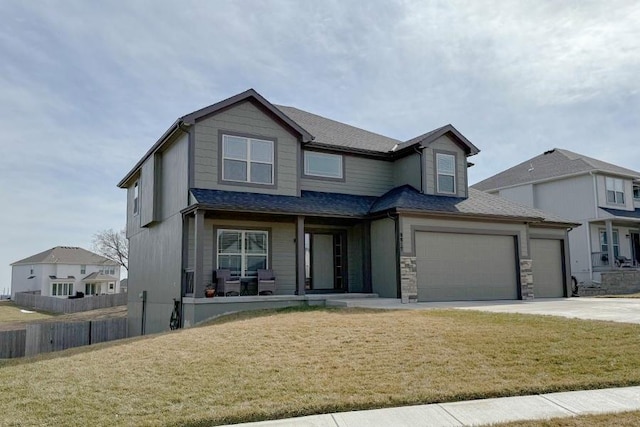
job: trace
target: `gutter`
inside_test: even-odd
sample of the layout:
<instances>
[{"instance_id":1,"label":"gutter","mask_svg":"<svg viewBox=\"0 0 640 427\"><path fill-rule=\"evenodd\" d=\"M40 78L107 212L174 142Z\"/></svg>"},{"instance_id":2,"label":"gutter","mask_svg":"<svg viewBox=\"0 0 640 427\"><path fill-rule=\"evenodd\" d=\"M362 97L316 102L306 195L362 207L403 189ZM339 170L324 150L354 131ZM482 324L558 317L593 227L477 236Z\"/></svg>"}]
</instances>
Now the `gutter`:
<instances>
[{"instance_id":1,"label":"gutter","mask_svg":"<svg viewBox=\"0 0 640 427\"><path fill-rule=\"evenodd\" d=\"M423 158L423 151L416 146L414 146L414 148L415 152L419 155L420 159L420 193L424 194L424 188L423 190L425 177L424 175Z\"/></svg>"}]
</instances>

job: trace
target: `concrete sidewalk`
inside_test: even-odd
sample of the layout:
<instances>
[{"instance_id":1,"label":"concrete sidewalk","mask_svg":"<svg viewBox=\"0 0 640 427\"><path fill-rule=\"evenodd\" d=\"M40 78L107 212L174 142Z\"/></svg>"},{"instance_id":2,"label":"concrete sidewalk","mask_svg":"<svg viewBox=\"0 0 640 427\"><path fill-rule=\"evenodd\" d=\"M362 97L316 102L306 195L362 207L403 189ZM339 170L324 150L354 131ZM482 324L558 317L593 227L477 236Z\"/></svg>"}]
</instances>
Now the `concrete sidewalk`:
<instances>
[{"instance_id":1,"label":"concrete sidewalk","mask_svg":"<svg viewBox=\"0 0 640 427\"><path fill-rule=\"evenodd\" d=\"M632 387L552 393L539 395L511 397L403 407L338 413L242 424L235 426L254 427L291 427L295 426L314 427L372 427L457 426L473 426L524 420L538 420L587 414L610 413L634 410L640 410L640 386Z\"/></svg>"}]
</instances>

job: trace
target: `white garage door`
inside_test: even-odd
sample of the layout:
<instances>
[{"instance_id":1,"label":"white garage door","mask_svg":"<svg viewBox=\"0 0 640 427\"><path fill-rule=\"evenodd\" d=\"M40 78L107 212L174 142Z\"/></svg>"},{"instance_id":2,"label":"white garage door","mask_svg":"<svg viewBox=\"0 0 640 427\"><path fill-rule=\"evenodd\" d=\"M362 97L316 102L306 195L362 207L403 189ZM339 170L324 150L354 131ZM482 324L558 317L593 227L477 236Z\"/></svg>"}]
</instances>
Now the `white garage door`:
<instances>
[{"instance_id":1,"label":"white garage door","mask_svg":"<svg viewBox=\"0 0 640 427\"><path fill-rule=\"evenodd\" d=\"M490 300L497 299L518 299L517 286L515 240L513 236L424 232L417 232L415 236L418 288L418 301Z\"/></svg>"},{"instance_id":2,"label":"white garage door","mask_svg":"<svg viewBox=\"0 0 640 427\"><path fill-rule=\"evenodd\" d=\"M547 239L530 239L530 247L532 263L532 271L534 284L533 291L535 298L565 297L562 267L563 258L562 260L561 240Z\"/></svg>"}]
</instances>

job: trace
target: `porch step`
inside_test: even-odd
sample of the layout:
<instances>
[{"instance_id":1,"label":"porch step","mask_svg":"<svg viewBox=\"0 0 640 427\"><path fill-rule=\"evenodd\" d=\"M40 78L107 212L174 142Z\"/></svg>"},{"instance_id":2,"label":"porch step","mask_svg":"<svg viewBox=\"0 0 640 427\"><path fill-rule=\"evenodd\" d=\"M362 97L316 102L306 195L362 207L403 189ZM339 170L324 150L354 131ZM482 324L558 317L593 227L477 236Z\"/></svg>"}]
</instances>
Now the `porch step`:
<instances>
[{"instance_id":1,"label":"porch step","mask_svg":"<svg viewBox=\"0 0 640 427\"><path fill-rule=\"evenodd\" d=\"M331 300L359 299L366 298L379 298L378 294L366 293L345 293L341 294L306 294L304 299L311 300L326 300L327 302Z\"/></svg>"}]
</instances>

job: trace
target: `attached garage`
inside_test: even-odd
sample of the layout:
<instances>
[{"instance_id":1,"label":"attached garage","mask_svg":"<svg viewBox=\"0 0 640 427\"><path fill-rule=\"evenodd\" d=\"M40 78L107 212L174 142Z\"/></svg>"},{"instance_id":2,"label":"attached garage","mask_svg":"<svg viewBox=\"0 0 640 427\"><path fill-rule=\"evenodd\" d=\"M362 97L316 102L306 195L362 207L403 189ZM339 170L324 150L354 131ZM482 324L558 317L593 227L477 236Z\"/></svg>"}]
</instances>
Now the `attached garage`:
<instances>
[{"instance_id":1,"label":"attached garage","mask_svg":"<svg viewBox=\"0 0 640 427\"><path fill-rule=\"evenodd\" d=\"M511 235L475 234L420 231L415 233L418 295L418 301L494 300L518 299L516 239Z\"/></svg>"},{"instance_id":2,"label":"attached garage","mask_svg":"<svg viewBox=\"0 0 640 427\"><path fill-rule=\"evenodd\" d=\"M556 239L531 238L530 241L530 249L532 262L533 288L534 298L554 298L565 297L565 284L563 268L562 266L563 262L562 240Z\"/></svg>"}]
</instances>

